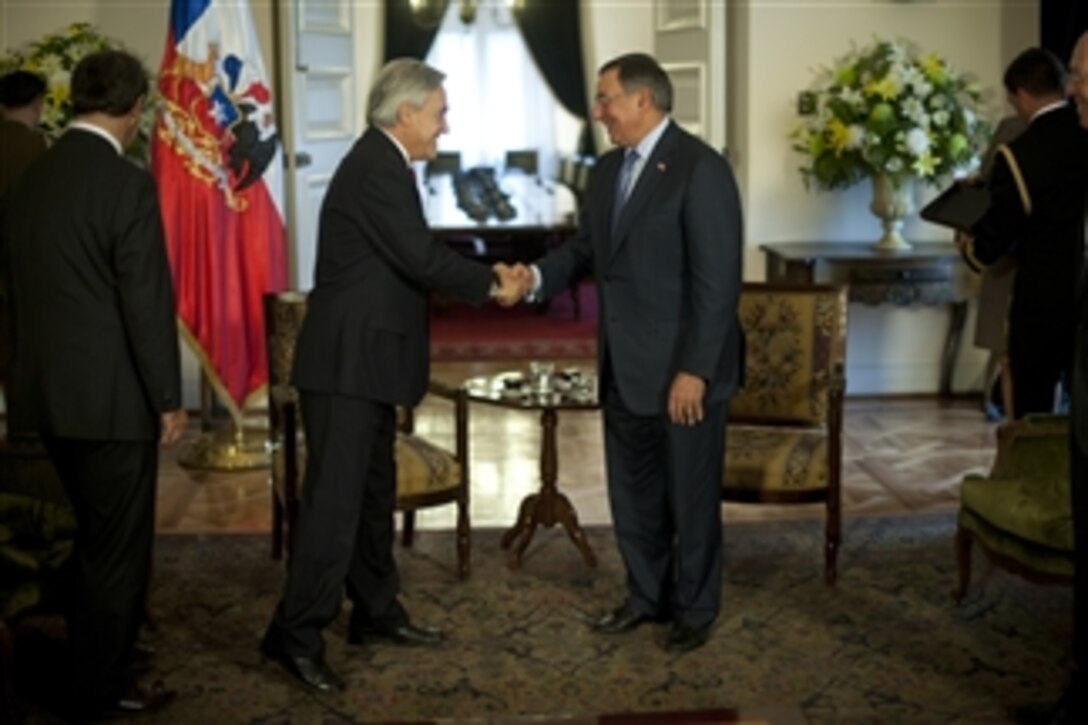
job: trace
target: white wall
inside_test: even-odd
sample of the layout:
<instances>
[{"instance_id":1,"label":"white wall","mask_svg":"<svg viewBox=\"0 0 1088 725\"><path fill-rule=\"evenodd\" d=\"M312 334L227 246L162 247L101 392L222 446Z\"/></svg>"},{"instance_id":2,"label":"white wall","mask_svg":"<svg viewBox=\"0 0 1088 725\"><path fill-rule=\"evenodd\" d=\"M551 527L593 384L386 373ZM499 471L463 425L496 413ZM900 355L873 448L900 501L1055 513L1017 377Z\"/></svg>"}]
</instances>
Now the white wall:
<instances>
[{"instance_id":1,"label":"white wall","mask_svg":"<svg viewBox=\"0 0 1088 725\"><path fill-rule=\"evenodd\" d=\"M806 192L787 138L796 94L810 83L812 69L841 55L851 42L866 43L876 36L903 36L944 55L994 89L993 116L1001 114L1000 77L1005 65L1020 50L1038 42L1038 0L735 0L709 0L728 3L728 140L745 205L747 242L745 278L762 280L764 262L758 246L767 242L812 240L869 242L876 237L877 221L868 211L869 191L863 185L841 193ZM849 392L934 392L937 386L939 358L947 321L946 310L929 308L905 309L851 305L848 353ZM154 69L158 66L166 31L167 0L0 0L0 47L9 48L80 19L94 23L101 30L125 43ZM652 50L653 0L584 0L583 27L587 81L592 96L597 66L620 53ZM359 27L360 85L367 87L381 57L381 13L379 0L355 0ZM956 390L978 387L983 357L971 348L973 317L968 324L955 380ZM267 62L271 68L272 0L250 0ZM908 238L945 239L943 231L916 221L906 225ZM195 405L196 366L190 357L186 364L186 404Z\"/></svg>"}]
</instances>

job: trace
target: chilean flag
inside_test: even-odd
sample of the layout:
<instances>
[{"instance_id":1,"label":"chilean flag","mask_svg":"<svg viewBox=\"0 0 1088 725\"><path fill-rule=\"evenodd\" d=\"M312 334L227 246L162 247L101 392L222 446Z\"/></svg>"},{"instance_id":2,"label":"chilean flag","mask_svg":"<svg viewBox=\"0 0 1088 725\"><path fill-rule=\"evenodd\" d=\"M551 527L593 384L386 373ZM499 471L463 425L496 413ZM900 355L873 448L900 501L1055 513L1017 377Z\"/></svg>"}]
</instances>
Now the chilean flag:
<instances>
[{"instance_id":1,"label":"chilean flag","mask_svg":"<svg viewBox=\"0 0 1088 725\"><path fill-rule=\"evenodd\" d=\"M157 180L181 331L198 357L206 377L238 425L247 400L265 391L267 372L262 310L263 293L284 289L288 285L283 207L281 143L273 117L272 99L247 0L172 0L168 35L158 81L160 103L152 140L152 171Z\"/></svg>"}]
</instances>

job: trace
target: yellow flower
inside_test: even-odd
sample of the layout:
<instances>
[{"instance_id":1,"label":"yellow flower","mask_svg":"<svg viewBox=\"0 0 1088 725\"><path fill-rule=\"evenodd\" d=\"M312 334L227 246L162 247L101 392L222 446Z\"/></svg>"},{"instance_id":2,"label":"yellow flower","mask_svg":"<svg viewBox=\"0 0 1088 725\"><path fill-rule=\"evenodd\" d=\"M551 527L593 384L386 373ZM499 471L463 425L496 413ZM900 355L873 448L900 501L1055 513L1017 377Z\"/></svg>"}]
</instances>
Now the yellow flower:
<instances>
[{"instance_id":1,"label":"yellow flower","mask_svg":"<svg viewBox=\"0 0 1088 725\"><path fill-rule=\"evenodd\" d=\"M931 53L927 53L919 59L919 64L928 79L935 84L943 82L946 78L946 74L944 64L941 58L935 54Z\"/></svg>"},{"instance_id":2,"label":"yellow flower","mask_svg":"<svg viewBox=\"0 0 1088 725\"><path fill-rule=\"evenodd\" d=\"M932 155L930 151L924 151L912 165L912 169L920 176L925 177L929 177L934 175L937 166L941 160L939 157Z\"/></svg>"},{"instance_id":3,"label":"yellow flower","mask_svg":"<svg viewBox=\"0 0 1088 725\"><path fill-rule=\"evenodd\" d=\"M832 118L827 125L827 130L828 140L836 155L841 155L842 151L847 147L850 135L848 127L841 121L837 118Z\"/></svg>"},{"instance_id":4,"label":"yellow flower","mask_svg":"<svg viewBox=\"0 0 1088 725\"><path fill-rule=\"evenodd\" d=\"M868 82L864 88L864 93L869 96L878 96L885 100L894 100L899 94L900 89L893 79L889 76L885 76L884 78Z\"/></svg>"},{"instance_id":5,"label":"yellow flower","mask_svg":"<svg viewBox=\"0 0 1088 725\"><path fill-rule=\"evenodd\" d=\"M47 94L48 103L58 106L66 102L70 96L70 88L66 85L54 85L49 87Z\"/></svg>"}]
</instances>

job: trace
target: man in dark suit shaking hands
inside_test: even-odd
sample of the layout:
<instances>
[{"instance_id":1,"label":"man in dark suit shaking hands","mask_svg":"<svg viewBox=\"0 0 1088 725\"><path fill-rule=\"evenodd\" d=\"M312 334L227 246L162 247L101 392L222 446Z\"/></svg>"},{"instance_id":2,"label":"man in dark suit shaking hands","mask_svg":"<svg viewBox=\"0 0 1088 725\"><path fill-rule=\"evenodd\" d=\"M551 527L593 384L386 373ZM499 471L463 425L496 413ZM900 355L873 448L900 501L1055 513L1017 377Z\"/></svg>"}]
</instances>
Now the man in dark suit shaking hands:
<instances>
[{"instance_id":1,"label":"man in dark suit shaking hands","mask_svg":"<svg viewBox=\"0 0 1088 725\"><path fill-rule=\"evenodd\" d=\"M413 624L398 599L399 580L392 552L395 493L395 405L414 406L423 398L429 377L427 291L437 288L475 304L499 297L513 304L517 287L505 266L489 267L463 258L432 236L425 219L409 162L436 157L438 137L447 131L444 74L415 59L393 60L380 71L368 99L368 128L336 170L321 210L315 282L298 342L292 382L299 389L308 453L303 492L285 590L260 649L305 684L320 691L340 691L344 684L324 661L321 631L338 613L345 590L353 605L348 638L354 644L374 635L407 644L436 644L442 640L441 632ZM503 275L508 281L506 296L498 283Z\"/></svg>"},{"instance_id":2,"label":"man in dark suit shaking hands","mask_svg":"<svg viewBox=\"0 0 1088 725\"><path fill-rule=\"evenodd\" d=\"M671 120L672 88L669 78L652 57L632 53L607 62L599 71L593 117L604 125L617 148L603 155L596 165L578 236L539 262L525 288L548 298L592 271L596 278L599 300L599 365L610 501L618 545L627 570L627 600L592 624L594 631L611 634L625 632L653 619L674 622L664 646L671 651L685 651L704 645L720 607L722 565L720 499L727 401L742 380L742 336L736 316L742 271L742 224L738 190L726 159Z\"/></svg>"},{"instance_id":3,"label":"man in dark suit shaking hands","mask_svg":"<svg viewBox=\"0 0 1088 725\"><path fill-rule=\"evenodd\" d=\"M78 527L73 555L74 592L69 619L69 640L74 659L75 700L79 716L152 709L164 703L169 692L143 693L129 684L128 671L144 609L153 542L157 444L172 445L182 436L187 419L180 400L179 356L173 293L156 190L152 177L121 154L135 138L149 79L138 59L117 50L85 56L71 75L71 92L76 118L60 139L10 186L0 211L0 243L11 300L13 358L9 429L38 432L74 506Z\"/></svg>"}]
</instances>

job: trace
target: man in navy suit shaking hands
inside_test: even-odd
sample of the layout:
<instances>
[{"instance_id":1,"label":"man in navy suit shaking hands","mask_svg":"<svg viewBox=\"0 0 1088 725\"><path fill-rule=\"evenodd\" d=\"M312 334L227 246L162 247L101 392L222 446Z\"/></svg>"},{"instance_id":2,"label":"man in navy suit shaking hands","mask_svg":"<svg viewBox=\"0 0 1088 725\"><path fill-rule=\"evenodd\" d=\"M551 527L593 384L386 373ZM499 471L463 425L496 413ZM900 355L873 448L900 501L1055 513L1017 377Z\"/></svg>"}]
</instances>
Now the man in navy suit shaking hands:
<instances>
[{"instance_id":1,"label":"man in navy suit shaking hands","mask_svg":"<svg viewBox=\"0 0 1088 725\"><path fill-rule=\"evenodd\" d=\"M736 313L742 273L742 223L739 196L728 161L702 141L681 129L669 116L673 93L669 77L651 56L631 53L605 63L599 71L593 118L603 124L616 147L598 160L577 236L529 269L519 268L526 293L547 299L589 273L595 274L599 301L598 363L604 420L608 488L617 541L626 567L628 592L624 602L592 623L593 630L605 634L625 633L648 621L673 621L664 647L670 651L688 651L704 644L720 609L722 565L720 502L727 402L742 380L743 344Z\"/></svg>"}]
</instances>

